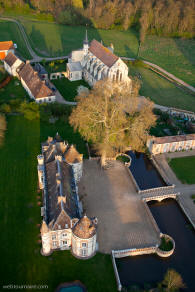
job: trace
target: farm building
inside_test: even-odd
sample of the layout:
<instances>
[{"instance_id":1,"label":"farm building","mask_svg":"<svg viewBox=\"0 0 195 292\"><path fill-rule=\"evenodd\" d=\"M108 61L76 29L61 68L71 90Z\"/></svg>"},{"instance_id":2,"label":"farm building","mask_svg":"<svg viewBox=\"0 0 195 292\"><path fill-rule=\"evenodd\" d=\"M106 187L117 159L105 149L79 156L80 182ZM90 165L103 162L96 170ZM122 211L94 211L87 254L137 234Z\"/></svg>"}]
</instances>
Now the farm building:
<instances>
[{"instance_id":1,"label":"farm building","mask_svg":"<svg viewBox=\"0 0 195 292\"><path fill-rule=\"evenodd\" d=\"M14 48L15 50L14 43L11 41L2 41L4 42L0 42L0 60L3 60L8 54L8 53L12 52L10 53L14 53Z\"/></svg>"},{"instance_id":2,"label":"farm building","mask_svg":"<svg viewBox=\"0 0 195 292\"><path fill-rule=\"evenodd\" d=\"M9 52L6 57L5 57L3 61L4 63L4 67L7 72L11 75L16 76L18 76L17 69L21 64L25 64L22 61L11 52Z\"/></svg>"}]
</instances>

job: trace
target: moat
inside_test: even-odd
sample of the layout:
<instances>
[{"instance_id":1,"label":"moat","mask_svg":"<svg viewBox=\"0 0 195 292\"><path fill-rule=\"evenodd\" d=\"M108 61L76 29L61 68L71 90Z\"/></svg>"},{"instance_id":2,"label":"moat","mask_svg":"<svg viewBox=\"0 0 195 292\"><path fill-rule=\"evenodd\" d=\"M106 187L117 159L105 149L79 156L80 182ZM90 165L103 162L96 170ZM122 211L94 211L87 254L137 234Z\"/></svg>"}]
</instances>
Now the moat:
<instances>
[{"instance_id":1,"label":"moat","mask_svg":"<svg viewBox=\"0 0 195 292\"><path fill-rule=\"evenodd\" d=\"M130 169L140 189L142 190L166 186L166 184L157 170L150 159L148 158L146 154L142 153L132 152L134 151L129 151L127 154L132 158L131 162Z\"/></svg>"},{"instance_id":2,"label":"moat","mask_svg":"<svg viewBox=\"0 0 195 292\"><path fill-rule=\"evenodd\" d=\"M119 274L122 286L137 285L143 288L146 283L154 286L158 282L162 281L167 269L172 268L181 274L182 277L186 286L185 290L190 292L195 291L195 282L194 278L195 264L195 233L176 201L170 199L160 202L150 202L148 205L161 231L162 232L172 236L175 241L176 246L174 254L168 258L163 259L156 255L146 255L116 259Z\"/></svg>"}]
</instances>

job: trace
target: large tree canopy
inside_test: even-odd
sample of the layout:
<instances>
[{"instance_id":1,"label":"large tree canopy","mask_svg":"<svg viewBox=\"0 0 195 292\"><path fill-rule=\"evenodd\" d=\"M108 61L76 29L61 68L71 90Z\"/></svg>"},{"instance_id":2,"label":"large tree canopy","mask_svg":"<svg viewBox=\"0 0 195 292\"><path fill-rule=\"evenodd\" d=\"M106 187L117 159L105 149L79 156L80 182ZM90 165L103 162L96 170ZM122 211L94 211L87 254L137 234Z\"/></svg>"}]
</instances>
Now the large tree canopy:
<instances>
[{"instance_id":1,"label":"large tree canopy","mask_svg":"<svg viewBox=\"0 0 195 292\"><path fill-rule=\"evenodd\" d=\"M79 96L77 106L73 111L70 117L70 124L88 141L92 142L95 146L102 159L102 164L105 164L106 157L112 157L118 153L124 151L129 146L134 150L143 152L150 127L155 124L155 116L152 111L153 103L147 99L141 99L137 97L139 86L135 81L131 91L129 87L122 83L113 83L107 80L97 82L92 90L88 93L84 93Z\"/></svg>"}]
</instances>

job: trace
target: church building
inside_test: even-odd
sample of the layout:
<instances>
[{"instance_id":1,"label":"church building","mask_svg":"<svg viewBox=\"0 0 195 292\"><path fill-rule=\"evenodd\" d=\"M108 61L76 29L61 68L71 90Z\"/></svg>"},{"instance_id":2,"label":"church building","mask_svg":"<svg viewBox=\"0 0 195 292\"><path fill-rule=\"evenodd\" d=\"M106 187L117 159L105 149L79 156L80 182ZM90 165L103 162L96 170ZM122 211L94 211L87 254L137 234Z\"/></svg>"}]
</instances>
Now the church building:
<instances>
[{"instance_id":1,"label":"church building","mask_svg":"<svg viewBox=\"0 0 195 292\"><path fill-rule=\"evenodd\" d=\"M73 145L68 145L57 133L55 138L49 137L46 142L42 144L42 154L37 156L38 162L38 171L39 187L42 191L43 197L43 206L41 209L41 214L43 218L41 227L42 249L41 251L42 255L49 255L56 250L70 250L75 257L82 258L90 258L96 253L96 242L97 218L90 218L85 214L83 214L82 205L81 201L79 199L77 184L81 178L83 169L83 155L78 153Z\"/></svg>"},{"instance_id":2,"label":"church building","mask_svg":"<svg viewBox=\"0 0 195 292\"><path fill-rule=\"evenodd\" d=\"M85 39L83 43L83 48L79 50L72 51L72 52L68 59L67 68L67 76L70 81L81 80L82 78L89 83L90 86L93 86L98 80L102 80L108 78L115 82L120 82L118 81L124 82L128 85L131 85L131 80L128 76L128 66L122 61L120 57L116 56L113 52L114 49L112 44L108 49L95 39L89 44L87 33L87 30Z\"/></svg>"}]
</instances>

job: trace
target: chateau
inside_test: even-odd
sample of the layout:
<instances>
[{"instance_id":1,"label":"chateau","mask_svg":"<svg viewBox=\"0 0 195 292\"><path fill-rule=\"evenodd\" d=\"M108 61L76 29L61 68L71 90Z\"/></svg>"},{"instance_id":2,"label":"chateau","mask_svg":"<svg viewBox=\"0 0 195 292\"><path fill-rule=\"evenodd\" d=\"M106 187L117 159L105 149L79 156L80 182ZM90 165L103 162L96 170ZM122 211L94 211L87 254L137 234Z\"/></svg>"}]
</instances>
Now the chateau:
<instances>
[{"instance_id":1,"label":"chateau","mask_svg":"<svg viewBox=\"0 0 195 292\"><path fill-rule=\"evenodd\" d=\"M78 153L73 145L68 145L57 133L55 138L48 137L47 141L42 144L42 154L37 156L38 162L38 169L39 187L43 193L43 205L41 212L43 219L41 228L42 246L42 255L49 255L56 250L71 250L72 254L80 258L88 258L93 256L96 251L96 240L97 218L89 218L85 215L83 216L82 204L79 199L78 192L78 188L77 184L82 176L83 166L83 155Z\"/></svg>"},{"instance_id":2,"label":"chateau","mask_svg":"<svg viewBox=\"0 0 195 292\"><path fill-rule=\"evenodd\" d=\"M100 43L96 40L94 40L89 44L87 34L87 30L85 39L83 43L83 48L79 50L72 51L72 52L68 59L67 68L67 73L68 79L72 81L84 79L86 81L92 86L99 80L106 78L108 78L114 81L120 81L124 82L129 85L131 85L131 80L128 76L128 66L117 56L113 52L113 44L111 47L107 48Z\"/></svg>"}]
</instances>

